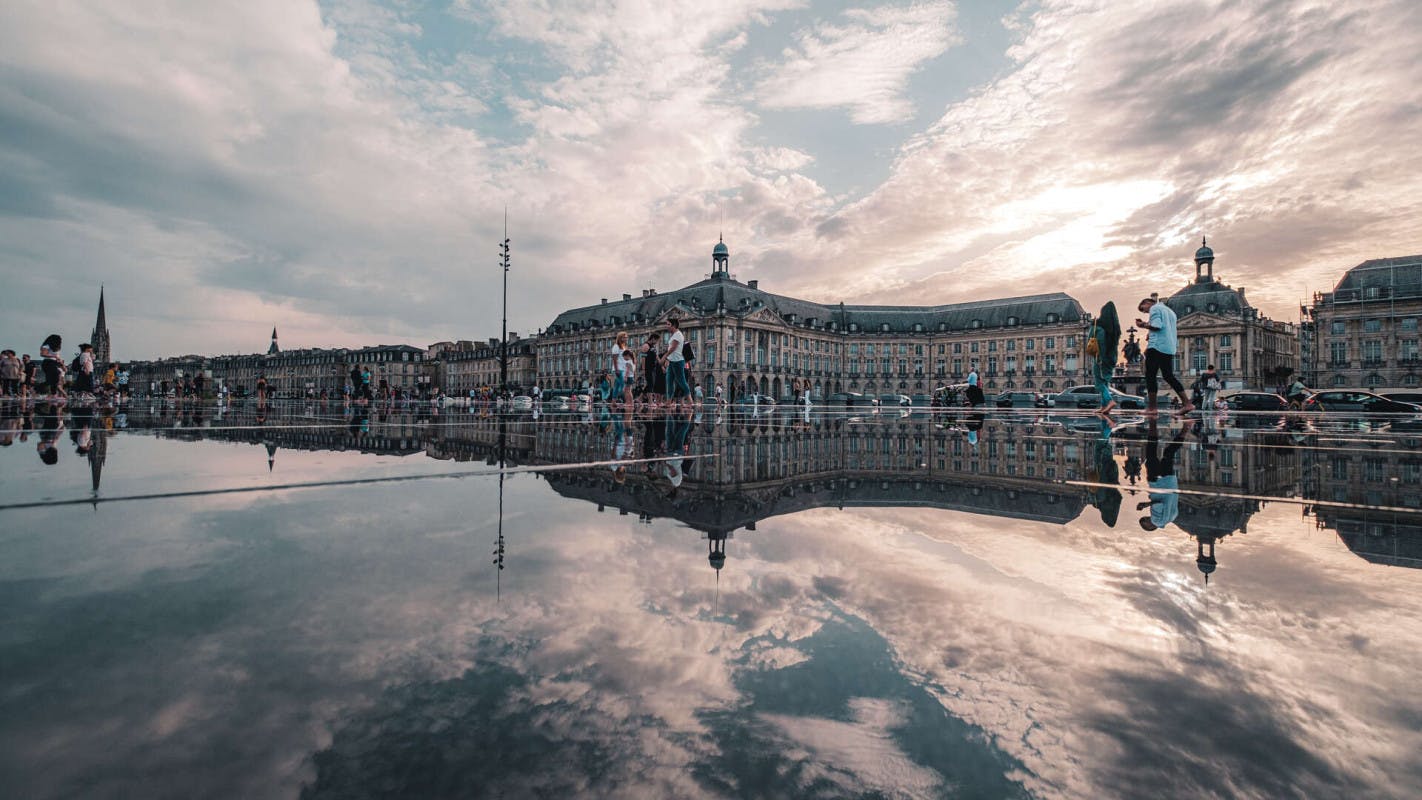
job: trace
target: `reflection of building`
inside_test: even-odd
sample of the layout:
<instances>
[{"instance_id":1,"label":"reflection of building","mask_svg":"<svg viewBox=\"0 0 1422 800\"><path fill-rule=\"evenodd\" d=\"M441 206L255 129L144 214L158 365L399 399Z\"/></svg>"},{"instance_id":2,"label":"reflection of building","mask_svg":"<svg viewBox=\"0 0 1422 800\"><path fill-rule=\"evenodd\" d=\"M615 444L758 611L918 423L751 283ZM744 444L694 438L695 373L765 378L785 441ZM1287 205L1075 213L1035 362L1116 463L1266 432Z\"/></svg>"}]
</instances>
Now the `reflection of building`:
<instances>
[{"instance_id":1,"label":"reflection of building","mask_svg":"<svg viewBox=\"0 0 1422 800\"><path fill-rule=\"evenodd\" d=\"M1304 450L1301 482L1304 498L1321 501L1311 509L1318 527L1336 531L1341 541L1357 555L1375 563L1422 568L1422 455L1422 440L1414 436L1401 439L1394 450L1382 452L1347 450Z\"/></svg>"},{"instance_id":2,"label":"reflection of building","mask_svg":"<svg viewBox=\"0 0 1422 800\"><path fill-rule=\"evenodd\" d=\"M612 366L609 351L618 332L628 331L634 346L669 317L678 317L696 356L691 375L708 387L721 382L730 392L755 391L775 397L787 397L796 378L808 384L819 396L842 391L923 394L944 383L961 381L976 364L988 389L1060 389L1086 380L1080 352L1085 316L1077 301L1062 293L936 306L825 305L764 292L753 279L742 284L730 274L728 247L719 242L713 250L712 272L705 280L663 295L653 290L560 313L538 342L538 379L547 388L574 388Z\"/></svg>"},{"instance_id":3,"label":"reflection of building","mask_svg":"<svg viewBox=\"0 0 1422 800\"><path fill-rule=\"evenodd\" d=\"M1315 293L1312 305L1303 310L1313 332L1312 358L1305 367L1311 387L1417 387L1422 373L1422 352L1419 348L1419 320L1422 316L1422 255L1367 260L1349 270L1330 293Z\"/></svg>"},{"instance_id":4,"label":"reflection of building","mask_svg":"<svg viewBox=\"0 0 1422 800\"><path fill-rule=\"evenodd\" d=\"M1246 301L1244 288L1235 289L1217 280L1213 273L1214 251L1203 242L1195 254L1196 280L1164 301L1178 316L1179 351L1177 357L1177 372L1182 375L1199 375L1211 364L1215 365L1227 387L1257 389L1276 387L1297 370L1299 362L1298 336L1294 326L1264 317Z\"/></svg>"}]
</instances>

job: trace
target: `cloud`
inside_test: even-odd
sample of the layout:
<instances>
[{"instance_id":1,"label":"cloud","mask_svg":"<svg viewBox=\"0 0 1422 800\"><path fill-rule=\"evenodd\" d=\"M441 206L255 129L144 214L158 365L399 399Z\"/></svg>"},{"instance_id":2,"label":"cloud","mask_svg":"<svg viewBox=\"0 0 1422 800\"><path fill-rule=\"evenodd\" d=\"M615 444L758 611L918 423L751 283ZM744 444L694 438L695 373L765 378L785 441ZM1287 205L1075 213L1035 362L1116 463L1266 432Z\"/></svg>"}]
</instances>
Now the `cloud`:
<instances>
[{"instance_id":1,"label":"cloud","mask_svg":"<svg viewBox=\"0 0 1422 800\"><path fill-rule=\"evenodd\" d=\"M905 5L843 11L838 22L822 22L793 34L794 44L783 51L780 62L766 67L768 74L757 84L756 95L761 106L774 109L847 109L856 124L876 124L902 122L912 118L917 110L906 95L908 79L928 62L963 40L954 29L955 6L948 2L916 2Z\"/></svg>"}]
</instances>

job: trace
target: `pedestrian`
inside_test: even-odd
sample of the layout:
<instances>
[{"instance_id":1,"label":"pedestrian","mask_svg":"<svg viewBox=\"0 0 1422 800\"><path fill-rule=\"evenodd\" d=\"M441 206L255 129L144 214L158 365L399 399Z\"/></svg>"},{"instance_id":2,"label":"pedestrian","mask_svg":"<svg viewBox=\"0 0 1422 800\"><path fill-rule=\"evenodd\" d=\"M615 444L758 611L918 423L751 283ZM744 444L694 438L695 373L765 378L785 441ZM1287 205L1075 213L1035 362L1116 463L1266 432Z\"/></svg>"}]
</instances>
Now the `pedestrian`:
<instances>
[{"instance_id":1,"label":"pedestrian","mask_svg":"<svg viewBox=\"0 0 1422 800\"><path fill-rule=\"evenodd\" d=\"M76 369L74 388L80 395L81 399L92 400L95 389L95 366L92 344L84 343L79 346L79 352L73 365Z\"/></svg>"},{"instance_id":2,"label":"pedestrian","mask_svg":"<svg viewBox=\"0 0 1422 800\"><path fill-rule=\"evenodd\" d=\"M630 349L626 349L621 353L620 364L622 384L622 392L620 397L625 406L626 410L630 411L634 405L633 389L636 379L636 360L635 355Z\"/></svg>"},{"instance_id":3,"label":"pedestrian","mask_svg":"<svg viewBox=\"0 0 1422 800\"><path fill-rule=\"evenodd\" d=\"M972 407L976 407L983 404L985 401L984 395L980 385L980 378L977 364L973 363L967 378L967 386L966 393L968 404Z\"/></svg>"},{"instance_id":4,"label":"pedestrian","mask_svg":"<svg viewBox=\"0 0 1422 800\"><path fill-rule=\"evenodd\" d=\"M37 376L40 366L39 359L32 359L29 354L23 354L21 359L22 371L22 397L28 399L35 394Z\"/></svg>"},{"instance_id":5,"label":"pedestrian","mask_svg":"<svg viewBox=\"0 0 1422 800\"><path fill-rule=\"evenodd\" d=\"M1214 365L1210 364L1200 378L1203 402L1203 408L1209 411L1215 410L1219 391L1223 385Z\"/></svg>"},{"instance_id":6,"label":"pedestrian","mask_svg":"<svg viewBox=\"0 0 1422 800\"><path fill-rule=\"evenodd\" d=\"M627 332L623 331L618 333L612 349L614 382L612 387L611 396L614 402L620 401L625 393L626 381L625 359L622 354L627 350L628 336Z\"/></svg>"},{"instance_id":7,"label":"pedestrian","mask_svg":"<svg viewBox=\"0 0 1422 800\"><path fill-rule=\"evenodd\" d=\"M1100 396L1099 414L1109 416L1117 404L1111 390L1111 385L1118 357L1117 353L1121 332L1118 315L1113 302L1107 302L1101 309L1093 325L1092 332L1087 344L1087 356L1092 359L1092 370L1095 387Z\"/></svg>"},{"instance_id":8,"label":"pedestrian","mask_svg":"<svg viewBox=\"0 0 1422 800\"><path fill-rule=\"evenodd\" d=\"M39 354L50 403L64 402L62 380L64 371L60 353L62 349L62 338L57 334L51 334L42 343Z\"/></svg>"},{"instance_id":9,"label":"pedestrian","mask_svg":"<svg viewBox=\"0 0 1422 800\"><path fill-rule=\"evenodd\" d=\"M19 397L22 372L22 365L13 350L6 349L0 352L0 396L10 398Z\"/></svg>"},{"instance_id":10,"label":"pedestrian","mask_svg":"<svg viewBox=\"0 0 1422 800\"><path fill-rule=\"evenodd\" d=\"M641 347L641 351L643 355L643 376L646 386L644 393L644 397L649 405L658 405L661 396L665 391L665 374L661 366L660 352L661 346L661 337L660 332L651 332Z\"/></svg>"},{"instance_id":11,"label":"pedestrian","mask_svg":"<svg viewBox=\"0 0 1422 800\"><path fill-rule=\"evenodd\" d=\"M724 403L724 386L718 382L714 388L714 399L718 407Z\"/></svg>"},{"instance_id":12,"label":"pedestrian","mask_svg":"<svg viewBox=\"0 0 1422 800\"><path fill-rule=\"evenodd\" d=\"M1301 376L1295 375L1293 380L1287 390L1287 400L1292 407L1301 408L1304 402L1312 392L1303 382Z\"/></svg>"},{"instance_id":13,"label":"pedestrian","mask_svg":"<svg viewBox=\"0 0 1422 800\"><path fill-rule=\"evenodd\" d=\"M1157 374L1174 390L1181 403L1180 414L1188 414L1195 410L1178 378L1174 374L1173 363L1177 350L1176 313L1164 303L1159 301L1156 294L1142 300L1138 306L1139 312L1148 314L1148 320L1136 319L1136 325L1149 331L1145 356L1144 375L1148 396L1146 413L1153 414L1157 412L1158 381Z\"/></svg>"},{"instance_id":14,"label":"pedestrian","mask_svg":"<svg viewBox=\"0 0 1422 800\"><path fill-rule=\"evenodd\" d=\"M1140 518L1139 524L1144 531L1155 531L1175 521L1179 513L1178 478L1175 473L1176 460L1186 434L1193 426L1194 420L1186 421L1163 452L1159 453L1159 434L1156 422L1152 419L1148 428L1145 464L1148 488L1148 500L1137 504L1137 511L1149 509L1149 515ZM1151 350L1147 347L1147 360Z\"/></svg>"},{"instance_id":15,"label":"pedestrian","mask_svg":"<svg viewBox=\"0 0 1422 800\"><path fill-rule=\"evenodd\" d=\"M131 379L131 372L120 364L116 375L117 381L118 394L120 402L127 402L129 394L129 387Z\"/></svg>"},{"instance_id":16,"label":"pedestrian","mask_svg":"<svg viewBox=\"0 0 1422 800\"><path fill-rule=\"evenodd\" d=\"M684 334L679 330L679 319L672 317L665 322L668 335L665 350L662 357L662 364L666 372L666 394L669 401L679 405L683 398L690 402L690 388L687 378L684 348L686 342Z\"/></svg>"}]
</instances>

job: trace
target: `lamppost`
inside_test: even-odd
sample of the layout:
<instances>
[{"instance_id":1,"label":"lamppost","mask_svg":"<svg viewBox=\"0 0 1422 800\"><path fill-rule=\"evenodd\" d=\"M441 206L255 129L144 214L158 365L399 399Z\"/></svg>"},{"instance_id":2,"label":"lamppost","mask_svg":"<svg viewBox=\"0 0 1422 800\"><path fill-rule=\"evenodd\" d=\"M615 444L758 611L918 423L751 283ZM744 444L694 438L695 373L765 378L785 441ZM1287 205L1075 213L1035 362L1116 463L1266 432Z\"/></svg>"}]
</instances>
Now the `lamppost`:
<instances>
[{"instance_id":1,"label":"lamppost","mask_svg":"<svg viewBox=\"0 0 1422 800\"><path fill-rule=\"evenodd\" d=\"M506 393L508 385L507 319L507 285L510 262L510 240L507 235L507 211L505 208L504 237L500 248L501 256L500 264L503 272L502 317L500 357L500 393Z\"/></svg>"}]
</instances>

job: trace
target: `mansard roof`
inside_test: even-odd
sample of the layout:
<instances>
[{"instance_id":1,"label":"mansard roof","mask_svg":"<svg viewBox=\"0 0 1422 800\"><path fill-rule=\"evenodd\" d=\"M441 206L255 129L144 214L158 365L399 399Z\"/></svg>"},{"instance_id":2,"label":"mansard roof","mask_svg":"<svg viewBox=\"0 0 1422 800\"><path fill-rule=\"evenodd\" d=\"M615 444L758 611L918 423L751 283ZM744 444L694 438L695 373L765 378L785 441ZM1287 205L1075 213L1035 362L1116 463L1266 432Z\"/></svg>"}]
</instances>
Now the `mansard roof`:
<instances>
[{"instance_id":1,"label":"mansard roof","mask_svg":"<svg viewBox=\"0 0 1422 800\"><path fill-rule=\"evenodd\" d=\"M890 332L969 329L976 326L986 328L1054 322L1073 322L1085 316L1080 303L1063 292L974 302L927 306L853 305L828 305L763 291L756 286L725 278L714 277L667 293L645 293L641 296L568 310L558 315L548 329L551 333L591 327L616 327L654 320L677 305L700 314L712 314L722 307L730 317L744 317L765 309L792 324L810 323L842 330L855 326L862 331L881 330L886 323Z\"/></svg>"},{"instance_id":2,"label":"mansard roof","mask_svg":"<svg viewBox=\"0 0 1422 800\"><path fill-rule=\"evenodd\" d=\"M1381 299L1391 297L1422 297L1422 255L1406 256L1367 260L1349 270L1338 283L1334 291L1335 300Z\"/></svg>"}]
</instances>

